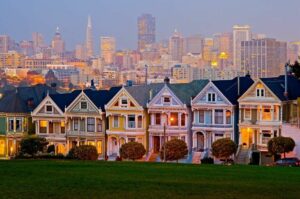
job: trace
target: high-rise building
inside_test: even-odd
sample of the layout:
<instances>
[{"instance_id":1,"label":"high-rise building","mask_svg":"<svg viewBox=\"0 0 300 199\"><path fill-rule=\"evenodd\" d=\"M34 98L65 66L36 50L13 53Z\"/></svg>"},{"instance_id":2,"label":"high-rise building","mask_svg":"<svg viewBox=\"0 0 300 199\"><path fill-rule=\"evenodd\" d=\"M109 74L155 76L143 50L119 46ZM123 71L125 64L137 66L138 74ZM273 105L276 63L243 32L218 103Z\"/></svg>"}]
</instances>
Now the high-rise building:
<instances>
[{"instance_id":1,"label":"high-rise building","mask_svg":"<svg viewBox=\"0 0 300 199\"><path fill-rule=\"evenodd\" d=\"M291 63L294 63L295 61L299 61L300 57L300 41L296 41L298 42L293 42L289 43L288 48L288 61L289 59Z\"/></svg>"},{"instance_id":2,"label":"high-rise building","mask_svg":"<svg viewBox=\"0 0 300 199\"><path fill-rule=\"evenodd\" d=\"M241 71L243 76L249 72L251 76L256 79L262 77L274 77L282 74L287 57L287 46L286 42L281 42L274 39L268 38L263 39L255 39L248 41L241 41Z\"/></svg>"},{"instance_id":3,"label":"high-rise building","mask_svg":"<svg viewBox=\"0 0 300 199\"><path fill-rule=\"evenodd\" d=\"M7 53L9 50L10 41L10 37L7 35L0 35L0 53Z\"/></svg>"},{"instance_id":4,"label":"high-rise building","mask_svg":"<svg viewBox=\"0 0 300 199\"><path fill-rule=\"evenodd\" d=\"M233 64L236 70L239 71L241 70L241 42L244 41L249 41L251 38L251 33L250 26L248 25L234 25L233 28Z\"/></svg>"},{"instance_id":5,"label":"high-rise building","mask_svg":"<svg viewBox=\"0 0 300 199\"><path fill-rule=\"evenodd\" d=\"M200 54L202 52L203 44L203 40L201 36L202 35L194 35L192 36L186 37L184 40L184 54L186 55L188 53L196 54Z\"/></svg>"},{"instance_id":6,"label":"high-rise building","mask_svg":"<svg viewBox=\"0 0 300 199\"><path fill-rule=\"evenodd\" d=\"M202 55L203 60L207 62L209 62L213 61L213 54L214 40L211 38L205 38L204 41Z\"/></svg>"},{"instance_id":7,"label":"high-rise building","mask_svg":"<svg viewBox=\"0 0 300 199\"><path fill-rule=\"evenodd\" d=\"M57 26L56 32L53 38L51 48L52 46L53 52L54 54L59 55L61 56L64 52L65 50L65 44L63 40L62 39L61 35L59 31L59 29Z\"/></svg>"},{"instance_id":8,"label":"high-rise building","mask_svg":"<svg viewBox=\"0 0 300 199\"><path fill-rule=\"evenodd\" d=\"M93 57L94 53L93 48L93 38L92 25L91 16L88 16L88 20L86 32L86 49L87 57L89 58Z\"/></svg>"},{"instance_id":9,"label":"high-rise building","mask_svg":"<svg viewBox=\"0 0 300 199\"><path fill-rule=\"evenodd\" d=\"M78 59L82 60L86 60L87 56L86 55L86 49L85 45L79 44L77 46L76 44L75 53L75 58Z\"/></svg>"},{"instance_id":10,"label":"high-rise building","mask_svg":"<svg viewBox=\"0 0 300 199\"><path fill-rule=\"evenodd\" d=\"M184 40L181 34L180 34L176 29L171 37L170 36L169 43L169 53L171 56L172 61L180 62L182 61L183 51L183 46Z\"/></svg>"},{"instance_id":11,"label":"high-rise building","mask_svg":"<svg viewBox=\"0 0 300 199\"><path fill-rule=\"evenodd\" d=\"M101 56L104 60L106 64L112 64L114 61L114 57L116 50L116 42L114 37L100 37L100 42Z\"/></svg>"},{"instance_id":12,"label":"high-rise building","mask_svg":"<svg viewBox=\"0 0 300 199\"><path fill-rule=\"evenodd\" d=\"M44 47L44 41L43 36L42 34L37 32L33 32L32 34L32 38L34 51L35 53L40 52L41 48Z\"/></svg>"},{"instance_id":13,"label":"high-rise building","mask_svg":"<svg viewBox=\"0 0 300 199\"><path fill-rule=\"evenodd\" d=\"M156 32L155 23L155 18L150 14L144 14L139 17L138 18L137 24L138 26L138 49L139 51L143 51L145 49L146 45L155 43L155 30Z\"/></svg>"},{"instance_id":14,"label":"high-rise building","mask_svg":"<svg viewBox=\"0 0 300 199\"><path fill-rule=\"evenodd\" d=\"M22 40L22 42L21 40L19 44L20 50L20 52L26 56L32 56L34 52L34 46L33 41Z\"/></svg>"}]
</instances>

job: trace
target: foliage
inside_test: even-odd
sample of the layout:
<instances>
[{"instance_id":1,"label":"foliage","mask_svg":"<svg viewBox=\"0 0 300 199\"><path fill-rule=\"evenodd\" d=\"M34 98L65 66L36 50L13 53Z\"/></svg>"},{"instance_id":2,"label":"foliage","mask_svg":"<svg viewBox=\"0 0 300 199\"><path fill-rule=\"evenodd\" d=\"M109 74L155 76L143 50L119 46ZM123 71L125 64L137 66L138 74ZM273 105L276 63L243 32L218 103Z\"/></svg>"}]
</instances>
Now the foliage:
<instances>
[{"instance_id":1,"label":"foliage","mask_svg":"<svg viewBox=\"0 0 300 199\"><path fill-rule=\"evenodd\" d=\"M28 120L28 134L30 135L34 135L35 133L35 125L32 121L32 117L29 117Z\"/></svg>"},{"instance_id":2,"label":"foliage","mask_svg":"<svg viewBox=\"0 0 300 199\"><path fill-rule=\"evenodd\" d=\"M284 153L284 158L285 156L285 154L293 150L295 146L295 142L292 138L288 137L284 137L280 136L281 137L275 137L270 140L269 139L268 146L268 151L273 155L275 155L279 153Z\"/></svg>"},{"instance_id":3,"label":"foliage","mask_svg":"<svg viewBox=\"0 0 300 199\"><path fill-rule=\"evenodd\" d=\"M55 153L55 146L53 145L49 145L47 149L47 153Z\"/></svg>"},{"instance_id":4,"label":"foliage","mask_svg":"<svg viewBox=\"0 0 300 199\"><path fill-rule=\"evenodd\" d=\"M91 145L80 145L82 146L72 148L69 152L67 156L68 159L88 160L97 160L98 156L98 153L96 147Z\"/></svg>"},{"instance_id":5,"label":"foliage","mask_svg":"<svg viewBox=\"0 0 300 199\"><path fill-rule=\"evenodd\" d=\"M45 160L49 159L53 159L58 160L65 159L65 156L62 154L56 154L58 155L46 153L41 153L43 154L38 154L34 156L24 154L20 154L14 158L17 159L47 159Z\"/></svg>"},{"instance_id":6,"label":"foliage","mask_svg":"<svg viewBox=\"0 0 300 199\"><path fill-rule=\"evenodd\" d=\"M201 159L201 164L214 164L214 159L210 157L206 157L206 158Z\"/></svg>"},{"instance_id":7,"label":"foliage","mask_svg":"<svg viewBox=\"0 0 300 199\"><path fill-rule=\"evenodd\" d=\"M290 65L291 69L292 69L292 73L298 78L300 78L300 63L298 61L294 61L296 62L292 65Z\"/></svg>"},{"instance_id":8,"label":"foliage","mask_svg":"<svg viewBox=\"0 0 300 199\"><path fill-rule=\"evenodd\" d=\"M184 158L184 156L188 154L188 151L186 143L184 141L177 139L173 139L171 140L166 142L162 147L161 152L160 150L160 155L161 159L164 159L164 147L166 147L166 161L172 161L176 160L178 162L179 159Z\"/></svg>"},{"instance_id":9,"label":"foliage","mask_svg":"<svg viewBox=\"0 0 300 199\"><path fill-rule=\"evenodd\" d=\"M237 146L231 139L227 138L221 138L223 139L219 139L214 142L213 141L212 148L212 154L217 158L225 158L226 162L227 161L229 157L235 153L236 153L237 147Z\"/></svg>"},{"instance_id":10,"label":"foliage","mask_svg":"<svg viewBox=\"0 0 300 199\"><path fill-rule=\"evenodd\" d=\"M44 138L39 137L35 136L29 136L22 139L20 144L21 148L21 150L20 150L22 154L28 154L32 156L37 154L39 152L43 152L48 144L47 140Z\"/></svg>"},{"instance_id":11,"label":"foliage","mask_svg":"<svg viewBox=\"0 0 300 199\"><path fill-rule=\"evenodd\" d=\"M146 151L143 145L143 144L135 142L130 142L123 144L120 149L120 154L121 158L133 160L133 161L139 159L140 159L145 155Z\"/></svg>"}]
</instances>

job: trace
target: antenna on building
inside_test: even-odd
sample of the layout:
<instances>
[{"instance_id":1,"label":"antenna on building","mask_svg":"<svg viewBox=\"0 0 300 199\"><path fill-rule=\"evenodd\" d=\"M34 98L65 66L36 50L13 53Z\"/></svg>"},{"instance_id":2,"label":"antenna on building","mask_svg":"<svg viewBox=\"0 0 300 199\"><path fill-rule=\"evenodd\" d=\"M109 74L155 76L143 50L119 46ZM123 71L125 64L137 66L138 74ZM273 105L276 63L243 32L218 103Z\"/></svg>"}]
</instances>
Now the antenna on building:
<instances>
[{"instance_id":1,"label":"antenna on building","mask_svg":"<svg viewBox=\"0 0 300 199\"><path fill-rule=\"evenodd\" d=\"M145 83L147 86L148 82L147 84L148 80L148 66L146 63L145 67L145 71L146 69L145 74Z\"/></svg>"}]
</instances>

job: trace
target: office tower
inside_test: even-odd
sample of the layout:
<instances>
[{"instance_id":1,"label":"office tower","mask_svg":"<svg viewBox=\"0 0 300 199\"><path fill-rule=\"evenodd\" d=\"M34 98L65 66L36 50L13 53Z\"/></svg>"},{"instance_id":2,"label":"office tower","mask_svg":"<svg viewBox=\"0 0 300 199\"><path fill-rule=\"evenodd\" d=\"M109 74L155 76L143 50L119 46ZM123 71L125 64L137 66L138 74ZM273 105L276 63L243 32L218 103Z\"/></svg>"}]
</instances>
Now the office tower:
<instances>
[{"instance_id":1,"label":"office tower","mask_svg":"<svg viewBox=\"0 0 300 199\"><path fill-rule=\"evenodd\" d=\"M32 34L32 38L34 51L35 53L40 52L42 47L44 47L44 41L43 36L42 34L37 32L33 32Z\"/></svg>"},{"instance_id":2,"label":"office tower","mask_svg":"<svg viewBox=\"0 0 300 199\"><path fill-rule=\"evenodd\" d=\"M62 39L61 35L59 31L59 29L57 26L56 32L53 38L51 48L52 46L53 52L54 54L59 55L61 56L64 52L65 50L65 44L63 40Z\"/></svg>"},{"instance_id":3,"label":"office tower","mask_svg":"<svg viewBox=\"0 0 300 199\"><path fill-rule=\"evenodd\" d=\"M172 61L180 62L182 61L183 51L183 42L184 40L180 33L179 33L176 29L171 37L170 36L169 43L169 53L171 56Z\"/></svg>"},{"instance_id":4,"label":"office tower","mask_svg":"<svg viewBox=\"0 0 300 199\"><path fill-rule=\"evenodd\" d=\"M87 59L86 53L86 49L85 45L79 44L77 46L76 44L75 51L75 57L76 59L85 60Z\"/></svg>"},{"instance_id":5,"label":"office tower","mask_svg":"<svg viewBox=\"0 0 300 199\"><path fill-rule=\"evenodd\" d=\"M295 61L299 61L300 57L300 41L297 41L289 43L288 48L288 61L289 59L291 63L294 63Z\"/></svg>"},{"instance_id":6,"label":"office tower","mask_svg":"<svg viewBox=\"0 0 300 199\"><path fill-rule=\"evenodd\" d=\"M202 53L202 57L204 61L209 62L211 62L213 59L213 50L214 42L212 38L205 38L204 41Z\"/></svg>"},{"instance_id":7,"label":"office tower","mask_svg":"<svg viewBox=\"0 0 300 199\"><path fill-rule=\"evenodd\" d=\"M268 38L263 39L255 39L248 41L241 41L241 71L243 76L249 72L251 76L256 79L262 77L272 77L277 76L283 73L284 65L286 61L287 57L287 46L286 42L281 42L274 39Z\"/></svg>"},{"instance_id":8,"label":"office tower","mask_svg":"<svg viewBox=\"0 0 300 199\"><path fill-rule=\"evenodd\" d=\"M194 35L192 36L186 37L184 40L184 54L186 55L188 53L196 54L200 54L202 52L203 44L203 40L201 36L202 35Z\"/></svg>"},{"instance_id":9,"label":"office tower","mask_svg":"<svg viewBox=\"0 0 300 199\"><path fill-rule=\"evenodd\" d=\"M155 43L155 18L150 14L144 14L139 17L138 18L137 24L138 26L138 49L139 51L143 51L145 49L146 45Z\"/></svg>"},{"instance_id":10,"label":"office tower","mask_svg":"<svg viewBox=\"0 0 300 199\"><path fill-rule=\"evenodd\" d=\"M247 41L251 39L251 35L250 26L246 25L234 25L233 28L233 64L235 68L237 71L238 73L241 69L241 42L243 41Z\"/></svg>"},{"instance_id":11,"label":"office tower","mask_svg":"<svg viewBox=\"0 0 300 199\"><path fill-rule=\"evenodd\" d=\"M33 41L22 40L22 42L21 40L19 44L20 50L20 52L26 56L32 56L34 52L34 46Z\"/></svg>"},{"instance_id":12,"label":"office tower","mask_svg":"<svg viewBox=\"0 0 300 199\"><path fill-rule=\"evenodd\" d=\"M114 61L114 56L116 49L116 42L114 37L100 37L100 42L101 56L104 60L106 64L112 64Z\"/></svg>"},{"instance_id":13,"label":"office tower","mask_svg":"<svg viewBox=\"0 0 300 199\"><path fill-rule=\"evenodd\" d=\"M226 62L225 66L232 65L233 50L232 33L219 33L214 35L214 49L217 51L218 55L219 62L223 62L224 64L224 60Z\"/></svg>"},{"instance_id":14,"label":"office tower","mask_svg":"<svg viewBox=\"0 0 300 199\"><path fill-rule=\"evenodd\" d=\"M7 35L0 35L0 53L7 53L9 51L10 47L10 37Z\"/></svg>"},{"instance_id":15,"label":"office tower","mask_svg":"<svg viewBox=\"0 0 300 199\"><path fill-rule=\"evenodd\" d=\"M94 53L93 48L93 40L92 25L91 16L88 16L88 22L86 32L86 49L87 57L89 58L93 57Z\"/></svg>"}]
</instances>

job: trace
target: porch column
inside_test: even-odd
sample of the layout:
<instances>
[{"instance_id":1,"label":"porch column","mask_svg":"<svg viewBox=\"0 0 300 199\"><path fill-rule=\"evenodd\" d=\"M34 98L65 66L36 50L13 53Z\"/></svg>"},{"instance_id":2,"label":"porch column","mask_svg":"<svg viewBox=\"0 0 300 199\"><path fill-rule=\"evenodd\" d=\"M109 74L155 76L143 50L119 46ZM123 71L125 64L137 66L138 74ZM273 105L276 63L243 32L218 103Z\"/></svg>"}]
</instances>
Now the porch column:
<instances>
[{"instance_id":1,"label":"porch column","mask_svg":"<svg viewBox=\"0 0 300 199\"><path fill-rule=\"evenodd\" d=\"M212 109L212 124L215 124L215 109Z\"/></svg>"},{"instance_id":2,"label":"porch column","mask_svg":"<svg viewBox=\"0 0 300 199\"><path fill-rule=\"evenodd\" d=\"M181 119L182 113L178 113L178 126L181 126Z\"/></svg>"}]
</instances>

